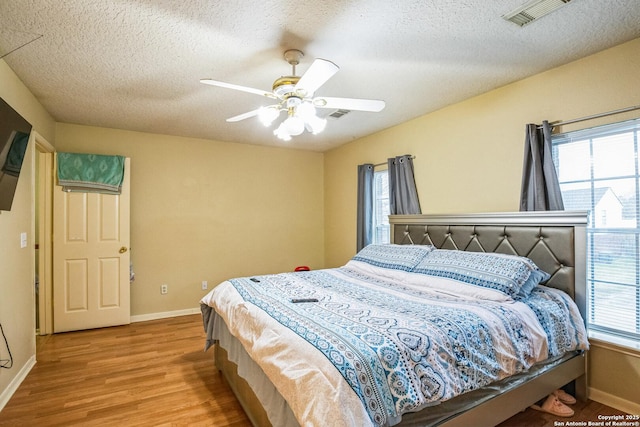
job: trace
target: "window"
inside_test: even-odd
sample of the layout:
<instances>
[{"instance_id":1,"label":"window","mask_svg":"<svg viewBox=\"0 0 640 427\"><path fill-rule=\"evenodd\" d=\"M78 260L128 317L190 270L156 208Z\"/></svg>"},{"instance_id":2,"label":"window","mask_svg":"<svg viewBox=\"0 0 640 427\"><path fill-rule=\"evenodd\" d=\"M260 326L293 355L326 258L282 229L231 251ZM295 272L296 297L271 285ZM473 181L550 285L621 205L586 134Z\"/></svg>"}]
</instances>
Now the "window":
<instances>
[{"instance_id":1,"label":"window","mask_svg":"<svg viewBox=\"0 0 640 427\"><path fill-rule=\"evenodd\" d=\"M373 187L374 197L373 228L374 232L373 239L373 243L390 243L390 228L388 218L389 213L390 215L389 198L389 189L388 170L374 171L374 183Z\"/></svg>"},{"instance_id":2,"label":"window","mask_svg":"<svg viewBox=\"0 0 640 427\"><path fill-rule=\"evenodd\" d=\"M588 322L589 330L631 339L637 344L640 340L640 199L640 158L638 154L640 141L640 119L552 136L553 157L558 173L565 210L590 210L590 215L587 230L587 261Z\"/></svg>"}]
</instances>

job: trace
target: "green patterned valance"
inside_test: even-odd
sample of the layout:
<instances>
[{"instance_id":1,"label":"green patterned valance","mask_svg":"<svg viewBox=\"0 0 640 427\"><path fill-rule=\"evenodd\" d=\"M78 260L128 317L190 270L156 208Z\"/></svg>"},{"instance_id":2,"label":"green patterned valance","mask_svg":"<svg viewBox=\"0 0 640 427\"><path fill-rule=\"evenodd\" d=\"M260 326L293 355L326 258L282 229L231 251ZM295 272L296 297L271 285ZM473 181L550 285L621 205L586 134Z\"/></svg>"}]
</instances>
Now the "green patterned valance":
<instances>
[{"instance_id":1,"label":"green patterned valance","mask_svg":"<svg viewBox=\"0 0 640 427\"><path fill-rule=\"evenodd\" d=\"M58 182L63 188L64 191L83 192L94 192L112 194L120 194L124 175L124 168L125 158L122 156L118 156L72 153L66 153L58 152L57 157Z\"/></svg>"}]
</instances>

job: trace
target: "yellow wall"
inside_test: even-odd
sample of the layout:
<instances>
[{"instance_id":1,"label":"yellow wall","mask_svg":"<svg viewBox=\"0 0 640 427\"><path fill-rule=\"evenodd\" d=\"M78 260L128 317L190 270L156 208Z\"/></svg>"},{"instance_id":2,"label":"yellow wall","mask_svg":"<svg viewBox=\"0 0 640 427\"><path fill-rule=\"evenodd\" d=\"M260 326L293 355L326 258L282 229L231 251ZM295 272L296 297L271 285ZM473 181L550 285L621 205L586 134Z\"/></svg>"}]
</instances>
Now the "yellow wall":
<instances>
[{"instance_id":1,"label":"yellow wall","mask_svg":"<svg viewBox=\"0 0 640 427\"><path fill-rule=\"evenodd\" d=\"M35 359L35 294L34 287L35 273L34 232L35 228L33 192L34 180L34 145L31 139L22 168L11 210L0 212L0 320L15 363L11 369L0 369L0 408L10 395L9 390L17 385ZM26 119L32 124L33 128L41 134L53 139L55 125L53 120L11 70L4 61L0 59L0 96ZM9 359L4 341L0 338L0 359ZM28 243L27 248L20 248L20 235L23 231L27 233Z\"/></svg>"},{"instance_id":2,"label":"yellow wall","mask_svg":"<svg viewBox=\"0 0 640 427\"><path fill-rule=\"evenodd\" d=\"M640 38L617 47L453 105L353 142L325 153L325 205L327 266L331 267L343 264L355 252L356 218L356 169L358 164L384 162L388 157L405 154L414 154L415 176L423 213L446 213L512 211L518 209L520 191L525 127L526 123L538 123L546 119L550 121L566 120L635 105L640 102L640 86L637 75L640 64ZM639 111L630 114L607 117L608 123L639 116ZM580 126L592 126L603 122L592 121ZM571 130L566 126L561 131Z\"/></svg>"},{"instance_id":3,"label":"yellow wall","mask_svg":"<svg viewBox=\"0 0 640 427\"><path fill-rule=\"evenodd\" d=\"M605 403L634 415L640 414L640 395L638 391L638 381L640 377L640 358L638 350L633 350L599 341L592 340L592 347L588 357L588 369L590 376L591 391L590 398Z\"/></svg>"},{"instance_id":4,"label":"yellow wall","mask_svg":"<svg viewBox=\"0 0 640 427\"><path fill-rule=\"evenodd\" d=\"M197 308L199 299L207 292L201 291L201 281L208 280L210 288L227 278L292 270L299 265L308 265L315 269L324 267L323 154L314 152L219 142L58 123L56 131L57 151L123 155L131 158L131 246L135 280L131 287L132 316ZM169 284L168 295L160 295L160 284Z\"/></svg>"},{"instance_id":5,"label":"yellow wall","mask_svg":"<svg viewBox=\"0 0 640 427\"><path fill-rule=\"evenodd\" d=\"M354 254L356 241L356 204L357 164L379 163L394 155L415 154L415 177L423 213L459 213L513 211L519 209L519 202L524 144L524 131L526 123L539 123L545 119L550 121L567 120L640 104L640 81L637 76L640 65L640 38L630 42L431 113L325 153L325 184L326 258L327 268L342 265ZM627 376L611 377L605 374L611 365L619 360L618 353L605 349L599 349L597 362L591 364L592 376L591 387L638 405L637 385L640 381L640 369L630 370ZM559 129L566 131L640 116L640 111L610 117ZM634 355L627 360L637 368L640 357ZM629 394L630 387L637 391Z\"/></svg>"}]
</instances>

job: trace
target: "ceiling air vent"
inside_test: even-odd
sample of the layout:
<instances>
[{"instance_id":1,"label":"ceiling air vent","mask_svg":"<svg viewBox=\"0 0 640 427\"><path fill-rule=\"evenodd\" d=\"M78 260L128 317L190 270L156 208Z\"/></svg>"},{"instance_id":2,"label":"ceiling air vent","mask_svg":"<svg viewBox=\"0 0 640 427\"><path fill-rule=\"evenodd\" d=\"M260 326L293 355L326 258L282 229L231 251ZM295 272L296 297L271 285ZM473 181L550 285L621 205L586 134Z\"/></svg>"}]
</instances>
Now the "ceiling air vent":
<instances>
[{"instance_id":1,"label":"ceiling air vent","mask_svg":"<svg viewBox=\"0 0 640 427\"><path fill-rule=\"evenodd\" d=\"M330 114L328 116L333 118L338 119L351 112L349 111L351 110L339 109Z\"/></svg>"},{"instance_id":2,"label":"ceiling air vent","mask_svg":"<svg viewBox=\"0 0 640 427\"><path fill-rule=\"evenodd\" d=\"M534 0L511 12L502 16L506 20L514 23L522 27L537 19L550 13L571 1L572 0Z\"/></svg>"}]
</instances>

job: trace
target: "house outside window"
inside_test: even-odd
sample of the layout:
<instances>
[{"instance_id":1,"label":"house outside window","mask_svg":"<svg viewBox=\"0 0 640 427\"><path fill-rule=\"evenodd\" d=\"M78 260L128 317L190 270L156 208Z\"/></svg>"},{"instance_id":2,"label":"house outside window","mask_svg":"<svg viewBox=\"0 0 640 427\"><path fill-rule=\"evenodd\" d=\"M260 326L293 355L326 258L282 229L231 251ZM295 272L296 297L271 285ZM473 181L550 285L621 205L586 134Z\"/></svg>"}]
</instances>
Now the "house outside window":
<instances>
[{"instance_id":1,"label":"house outside window","mask_svg":"<svg viewBox=\"0 0 640 427\"><path fill-rule=\"evenodd\" d=\"M390 242L390 228L388 218L390 213L389 198L389 188L388 171L386 170L374 171L374 183L373 188L374 194L373 231L373 243L381 244Z\"/></svg>"},{"instance_id":2,"label":"house outside window","mask_svg":"<svg viewBox=\"0 0 640 427\"><path fill-rule=\"evenodd\" d=\"M640 141L640 119L552 136L553 157L558 174L565 210L590 210L587 232L587 290L588 296L587 321L590 335L613 342L628 343L634 347L640 345L640 199L640 158L638 154Z\"/></svg>"}]
</instances>

